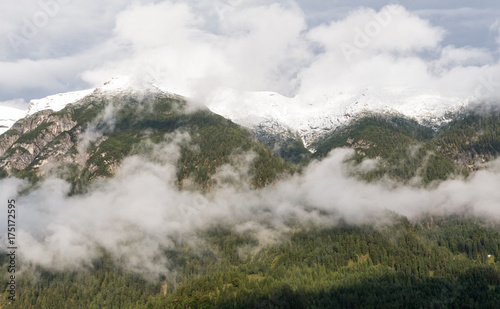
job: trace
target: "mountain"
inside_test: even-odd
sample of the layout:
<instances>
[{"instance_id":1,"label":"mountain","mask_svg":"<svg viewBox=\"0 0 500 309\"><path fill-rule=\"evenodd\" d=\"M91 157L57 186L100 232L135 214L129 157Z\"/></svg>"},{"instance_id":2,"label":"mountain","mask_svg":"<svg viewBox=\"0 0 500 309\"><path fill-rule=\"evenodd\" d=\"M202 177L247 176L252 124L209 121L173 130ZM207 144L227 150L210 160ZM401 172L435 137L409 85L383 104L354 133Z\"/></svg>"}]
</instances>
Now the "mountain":
<instances>
[{"instance_id":1,"label":"mountain","mask_svg":"<svg viewBox=\"0 0 500 309\"><path fill-rule=\"evenodd\" d=\"M302 96L286 97L274 92L257 92L239 91L228 89L217 91L206 100L206 105L211 111L245 127L252 129L262 141L272 140L279 136L300 140L311 152L316 150L310 145L320 138L347 124L353 120L361 118L367 113L373 113L397 116L412 119L423 125L436 128L451 121L455 114L466 109L472 103L476 101L473 96L465 97L448 96L437 94L428 94L410 90L401 91L368 89L358 92L346 93L342 92L318 98L307 98ZM68 104L76 102L94 91L107 92L119 92L123 94L135 87L144 87L143 83L134 81L133 77L125 76L120 76L112 79L99 88L57 94L41 99L30 101L28 115L47 109L58 111Z\"/></svg>"},{"instance_id":2,"label":"mountain","mask_svg":"<svg viewBox=\"0 0 500 309\"><path fill-rule=\"evenodd\" d=\"M88 90L77 91L71 92L58 94L49 96L45 98L37 100L31 100L28 108L27 115L31 115L40 111L47 110L58 111L64 108L66 105L74 103L85 97L89 95L95 90L90 89Z\"/></svg>"},{"instance_id":3,"label":"mountain","mask_svg":"<svg viewBox=\"0 0 500 309\"><path fill-rule=\"evenodd\" d=\"M353 97L336 107L327 99L323 105L309 109L297 98L289 99L270 92L246 94L239 111L233 104L242 98L230 92L209 104L209 109L191 108L186 98L128 78L116 78L95 89L52 96L31 102L28 115L17 113L10 118L21 117L0 138L0 185L8 184L9 177L25 178L32 183L15 197L22 206L23 238L33 242L20 248L19 253L35 252L39 260L25 261L20 253L16 277L17 301L8 303L11 284L5 280L0 305L15 308L464 308L498 308L500 304L500 228L495 217L485 218L478 210L494 213L497 195L488 191L499 171L479 172L500 155L500 111L459 103L449 108L404 112L366 94ZM147 163L162 188L152 187L140 177L129 183L115 181L127 160L140 160ZM411 218L386 210L372 211L377 198L396 207L415 207L418 214ZM164 162L172 164L176 179L172 189L160 176ZM470 198L450 200L450 193L479 189L470 183L487 187ZM53 191L51 175L68 181L70 192ZM340 168L331 163L338 148L351 148L351 155L338 161ZM139 187L139 208L130 208L128 191ZM80 248L67 267L60 263L72 248ZM0 263L6 270L12 259L3 248ZM428 204L442 206L449 211L426 213ZM43 207L39 197L47 193L51 210ZM204 203L210 207L192 210L191 203ZM123 186L122 196L107 192ZM78 259L87 253L90 258L79 264ZM52 209L52 192L59 195ZM420 195L439 199L419 199ZM349 222L344 213L355 217ZM438 190L443 182L444 192Z\"/></svg>"},{"instance_id":4,"label":"mountain","mask_svg":"<svg viewBox=\"0 0 500 309\"><path fill-rule=\"evenodd\" d=\"M148 308L385 308L497 308L500 303L500 272L498 268L500 237L498 226L486 226L480 222L461 217L441 218L431 217L412 223L404 218L397 218L394 225L378 227L367 225L358 227L341 223L334 228L296 228L285 235L285 241L258 247L256 238L251 234L238 232L234 229L217 227L203 232L201 241L194 245L184 242L164 253L171 261L172 275L155 280L128 271L107 252L82 269L61 271L39 268L34 272L27 268L24 274L16 275L18 293L16 301L9 303L10 308ZM9 256L1 254L0 264L5 265ZM2 304L8 304L6 290L2 295Z\"/></svg>"},{"instance_id":5,"label":"mountain","mask_svg":"<svg viewBox=\"0 0 500 309\"><path fill-rule=\"evenodd\" d=\"M270 150L278 157L293 164L307 165L310 160L323 158L333 149L341 147L355 149L354 164L360 164L366 159L376 160L375 168L357 175L365 180L378 180L385 176L407 183L418 179L425 184L451 177L464 176L481 168L500 153L497 110L477 110L471 102L435 97L409 96L406 101L395 95L390 96L372 91L353 96L344 94L306 105L299 97L289 98L270 92L251 93L226 90L208 99L208 110L187 111L185 98L161 90L152 84L134 80L128 76L111 79L99 88L56 95L30 102L27 117L20 120L0 137L0 174L5 175L16 175L33 179L55 171L49 166L59 166L58 170L72 170L70 179L76 189L95 177L112 175L122 159L132 152L136 144L146 137L151 138L149 130L154 129L153 139L161 139L158 135L186 129L195 136L207 128L198 126L199 121L223 131L212 134L221 139L226 126L237 128L240 139L228 148L259 149L260 154ZM195 165L202 176L196 176L197 181L209 187L208 180L218 166L228 161L225 155L222 160L212 153L215 165L200 166L192 162L183 166ZM268 176L254 182L263 185L274 180L276 172L270 172ZM214 137L207 135L203 138L197 138L197 143L205 143ZM290 168L288 162L277 167L277 173ZM82 137L93 134L97 136L89 141ZM254 137L243 128L252 129ZM145 112L141 106L146 106L151 109ZM442 99L445 104L433 104ZM266 152L267 161L272 157ZM83 142L87 148L82 152ZM158 111L165 116L159 117Z\"/></svg>"},{"instance_id":6,"label":"mountain","mask_svg":"<svg viewBox=\"0 0 500 309\"><path fill-rule=\"evenodd\" d=\"M6 132L0 136L0 175L28 178L35 184L41 177L54 174L66 179L72 184L72 193L83 192L87 184L94 178L112 176L123 159L130 155L146 155L148 150L147 140L155 144L165 143L173 138L171 134L187 134L186 141L181 148L181 156L178 161L179 168L178 175L179 186L192 177L199 188L208 189L215 184L211 177L219 166L230 164L234 156L248 152L256 153L250 168L252 176L250 183L257 187L272 183L279 174L292 168L288 163L273 155L271 150L258 143L251 132L207 110L188 111L186 100L180 96L163 91L150 84L136 84L130 79L114 79L95 89L91 93L81 92L49 97L43 100L35 101L30 107L30 115L18 121ZM62 107L61 102L71 101L80 98L56 112L52 109Z\"/></svg>"},{"instance_id":7,"label":"mountain","mask_svg":"<svg viewBox=\"0 0 500 309\"><path fill-rule=\"evenodd\" d=\"M305 147L314 152L313 143L320 138L325 136L340 127L348 124L352 121L361 118L367 113L373 113L403 117L415 120L420 124L436 128L451 121L456 113L465 109L475 99L431 94L410 93L411 91L400 92L385 90L366 89L359 93L340 93L315 99L311 99L298 96L290 98L271 92L241 92L233 90L221 91L209 99L207 105L210 110L241 125L252 129L265 141L266 135L273 136L279 135L298 138L302 141Z\"/></svg>"}]
</instances>

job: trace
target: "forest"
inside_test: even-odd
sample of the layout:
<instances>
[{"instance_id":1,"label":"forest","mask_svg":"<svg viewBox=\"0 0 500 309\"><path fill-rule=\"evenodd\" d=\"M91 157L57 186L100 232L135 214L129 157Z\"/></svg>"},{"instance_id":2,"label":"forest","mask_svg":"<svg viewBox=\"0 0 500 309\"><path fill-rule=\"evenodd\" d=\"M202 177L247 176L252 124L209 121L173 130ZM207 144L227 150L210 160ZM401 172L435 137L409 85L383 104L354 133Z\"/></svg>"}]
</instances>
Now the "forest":
<instances>
[{"instance_id":1,"label":"forest","mask_svg":"<svg viewBox=\"0 0 500 309\"><path fill-rule=\"evenodd\" d=\"M18 284L18 300L10 303L9 308L498 308L500 304L500 230L498 225L460 216L438 217L426 217L414 222L392 213L388 214L393 220L390 224L353 226L343 223L330 227L294 227L273 244L260 245L252 233L240 233L231 227L217 225L199 233L205 245L195 248L186 243L177 243L174 249L165 249L165 254L171 262L170 274L156 279L148 278L122 268L109 252L102 250L101 256L83 269L72 271L56 271L32 265L20 265L23 271ZM3 292L2 305L7 304L7 292ZM2 264L7 260L2 254Z\"/></svg>"}]
</instances>

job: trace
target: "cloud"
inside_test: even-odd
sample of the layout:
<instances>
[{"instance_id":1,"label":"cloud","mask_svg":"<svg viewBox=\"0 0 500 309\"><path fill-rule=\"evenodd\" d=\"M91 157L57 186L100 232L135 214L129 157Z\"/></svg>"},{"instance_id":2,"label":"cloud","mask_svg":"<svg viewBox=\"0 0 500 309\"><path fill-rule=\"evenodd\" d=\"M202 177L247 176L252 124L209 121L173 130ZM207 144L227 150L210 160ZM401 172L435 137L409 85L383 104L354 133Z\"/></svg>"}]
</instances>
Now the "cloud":
<instances>
[{"instance_id":1,"label":"cloud","mask_svg":"<svg viewBox=\"0 0 500 309\"><path fill-rule=\"evenodd\" d=\"M443 44L448 32L402 6L390 5L377 10L361 7L350 11L347 15L314 27L310 26L302 8L295 3L248 2L236 1L141 2L125 5L117 2L83 4L71 2L26 44L26 50L14 56L4 47L0 52L8 59L0 63L0 91L13 96L33 87L45 91L69 88L86 83L95 86L116 75L131 74L140 79L154 80L163 88L189 95L200 101L224 87L252 90L272 90L292 96L296 95L312 105L318 98L342 92L357 92L369 87L390 91L396 90L405 95L414 94L413 88L426 93L496 98L500 95L499 56L488 49ZM352 224L370 223L380 219L388 210L414 218L424 213L445 214L463 211L496 221L500 220L499 202L500 162L494 162L489 170L477 172L466 181L450 180L430 189L362 182L350 177L343 162L349 151L336 149L324 161L311 163L303 172L264 189L250 190L245 184L248 179L248 167L255 155L251 153L233 158L233 163L220 167L214 179L217 183L216 189L207 195L196 191L179 191L175 183L179 147L190 138L182 134L169 137L169 142L158 145L142 144L149 149L147 157L133 156L126 159L111 179L100 180L84 195L68 197L69 183L50 177L31 193L19 195L28 185L19 179L0 180L0 200L16 198L19 206L20 249L23 259L44 266L60 269L87 266L103 247L107 249L129 269L148 275L169 274L170 265L162 250L173 247L173 241L197 241L196 232L221 222L236 226L239 231L252 230L263 243L298 222L333 225L341 218ZM22 16L33 17L41 8L31 1L24 11L19 4L3 22L3 34L22 30ZM77 48L54 53L53 48L64 46L65 42L76 42ZM88 40L88 33L98 33L98 40ZM100 136L90 134L81 137L90 141ZM72 30L72 19L83 21ZM21 100L7 103L12 106L24 105ZM374 162L365 162L362 168L369 169ZM498 24L490 27L497 36ZM6 1L0 8L11 9ZM5 219L0 228L5 229Z\"/></svg>"},{"instance_id":2,"label":"cloud","mask_svg":"<svg viewBox=\"0 0 500 309\"><path fill-rule=\"evenodd\" d=\"M88 1L84 2L68 0L41 0L35 1L21 0L15 3L5 2L0 3L0 11L9 13L3 16L0 29L0 36L4 41L0 48L0 54L10 61L25 59L37 60L51 58L67 57L80 52L84 49L91 48L104 42L111 34L110 30L114 22L114 15L128 5L120 1L112 0L105 3L94 1Z\"/></svg>"},{"instance_id":3,"label":"cloud","mask_svg":"<svg viewBox=\"0 0 500 309\"><path fill-rule=\"evenodd\" d=\"M351 224L391 224L385 212L390 211L416 219L424 213L442 215L465 212L472 215L496 221L500 220L500 212L497 206L500 194L495 188L500 184L500 161L493 162L490 169L477 172L466 181L460 180L445 181L433 189L399 186L394 184L366 183L349 176L349 166L343 163L346 157L352 155L352 151L343 149L334 150L322 162L313 162L302 173L283 180L272 186L257 190L253 190L242 184L247 178L248 167L254 157L251 153L235 157L231 164L220 167L214 178L219 184L214 191L207 193L196 191L179 191L176 185L176 162L179 157L179 146L190 140L186 134L175 133L167 138L168 142L156 145L149 144L148 156L133 156L126 158L114 177L97 181L86 194L68 197L70 185L63 180L52 178L43 181L39 187L27 194L18 195L27 184L17 179L0 180L0 197L4 200L15 198L18 211L18 232L19 252L25 261L55 269L70 269L90 264L93 258L97 257L101 248L108 250L126 268L152 278L170 273L170 261L163 255L164 249L173 248L173 243L181 241L199 243L198 232L218 224L234 226L240 231L252 231L265 244L296 224L319 224L323 226L334 226L341 218Z\"/></svg>"},{"instance_id":4,"label":"cloud","mask_svg":"<svg viewBox=\"0 0 500 309\"><path fill-rule=\"evenodd\" d=\"M311 65L300 72L301 86L299 93L306 97L320 97L328 93L343 91L358 92L365 88L407 90L409 96L414 88L426 94L437 94L445 96L460 96L464 98L475 94L477 88L481 86L481 80L490 74L490 69L499 69L498 58L489 50L469 47L441 46L445 32L442 28L434 26L400 6L385 6L379 12L362 8L353 12L344 19L314 28L308 33L309 39L323 47L325 52L319 54ZM489 87L488 91L481 92L483 96L500 96L499 87ZM435 59L425 56L424 51Z\"/></svg>"},{"instance_id":5,"label":"cloud","mask_svg":"<svg viewBox=\"0 0 500 309\"><path fill-rule=\"evenodd\" d=\"M0 106L3 106L10 107L22 110L27 110L28 106L28 103L23 99L16 99L12 100L4 101L0 102Z\"/></svg>"},{"instance_id":6,"label":"cloud","mask_svg":"<svg viewBox=\"0 0 500 309\"><path fill-rule=\"evenodd\" d=\"M360 8L351 12L351 13L341 20L332 22L328 25L322 25L312 29L309 33L309 38L315 42L322 45L328 50L335 50L340 48L341 43L349 44L356 48L379 51L394 52L413 52L428 49L436 48L443 37L444 31L438 27L434 27L426 20L418 17L399 5L389 5L384 7L379 11L367 8Z\"/></svg>"},{"instance_id":7,"label":"cloud","mask_svg":"<svg viewBox=\"0 0 500 309\"><path fill-rule=\"evenodd\" d=\"M144 6L136 5L119 14L114 32L116 41L129 50L128 57L110 62L95 70L89 70L83 74L84 79L92 83L101 82L117 74L152 75L163 88L201 99L218 87L228 87L244 89L264 90L270 88L289 93L293 88L293 77L302 62L310 56L310 52L301 40L301 34L306 26L302 12L296 5L286 6L278 4L248 6L219 3L203 15L195 15L195 8L184 3L164 2ZM211 25L212 31L206 29L207 25Z\"/></svg>"},{"instance_id":8,"label":"cloud","mask_svg":"<svg viewBox=\"0 0 500 309\"><path fill-rule=\"evenodd\" d=\"M290 96L299 95L311 101L343 91L356 92L369 86L387 89L415 89L449 96L459 92L462 96L478 87L490 67L498 68L498 55L486 47L472 47L462 44L449 45L447 39L456 35L453 22L468 12L473 12L473 19L482 23L492 20L489 15L484 21L481 17L488 12L483 8L456 8L450 13L441 9L455 4L437 5L426 10L410 11L416 5L385 5L381 2L373 5L363 1L357 2L358 7L342 7L343 16L327 9L328 17L322 24L312 18L324 6L292 1L137 1L131 2L109 1L104 4L96 1L78 2L63 0L41 0L37 2L21 0L24 5L0 4L0 9L10 12L1 22L0 35L6 40L0 49L3 61L0 65L0 88L3 100L22 97L29 99L40 95L97 86L117 75L129 74L156 81L162 88L194 97L196 101L202 101L218 88L231 88L254 91L267 90ZM22 36L27 24L33 24L33 17L48 15L46 24L35 25L36 34L21 44L18 51L14 51L9 40L9 32ZM451 87L452 80L467 87ZM446 23L439 24L439 16L446 18ZM474 39L470 34L467 38L471 43Z\"/></svg>"},{"instance_id":9,"label":"cloud","mask_svg":"<svg viewBox=\"0 0 500 309\"><path fill-rule=\"evenodd\" d=\"M202 102L222 88L256 91L265 90L275 91L288 96L298 95L308 103L343 92L356 94L367 88L382 90L392 96L396 91L403 101L409 96L433 95L462 101L475 96L479 98L500 96L498 87L484 87L482 81L500 67L497 55L488 49L465 46L442 45L447 31L399 5L387 5L378 10L362 7L352 10L344 17L331 22L310 28L303 10L292 1L288 5L274 3L268 4L218 1L211 5L163 1L155 4L130 6L118 15L113 41L127 51L124 56L84 73L83 78L91 84L98 84L117 74L131 74L155 79L162 88L188 96Z\"/></svg>"},{"instance_id":10,"label":"cloud","mask_svg":"<svg viewBox=\"0 0 500 309\"><path fill-rule=\"evenodd\" d=\"M445 46L441 51L441 57L437 60L435 65L439 68L442 69L450 68L458 66L480 66L495 62L493 56L488 50L468 47L458 48L454 46Z\"/></svg>"},{"instance_id":11,"label":"cloud","mask_svg":"<svg viewBox=\"0 0 500 309\"><path fill-rule=\"evenodd\" d=\"M500 47L500 19L498 19L490 26L490 30L495 36L497 45Z\"/></svg>"}]
</instances>

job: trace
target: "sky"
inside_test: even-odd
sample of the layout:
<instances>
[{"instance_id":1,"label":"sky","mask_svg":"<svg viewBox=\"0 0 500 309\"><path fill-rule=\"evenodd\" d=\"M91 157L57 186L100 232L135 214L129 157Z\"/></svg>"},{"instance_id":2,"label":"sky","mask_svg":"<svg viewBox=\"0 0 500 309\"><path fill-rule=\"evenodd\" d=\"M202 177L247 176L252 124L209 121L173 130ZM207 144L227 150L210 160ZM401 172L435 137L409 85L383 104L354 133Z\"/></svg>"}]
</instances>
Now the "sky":
<instances>
[{"instance_id":1,"label":"sky","mask_svg":"<svg viewBox=\"0 0 500 309\"><path fill-rule=\"evenodd\" d=\"M0 39L0 105L23 107L31 100L58 93L95 87L117 75L132 75L146 80L153 80L166 89L201 100L217 89L225 87L253 91L275 91L287 96L317 97L341 91L355 91L369 87L396 89L416 88L448 95L457 92L476 93L481 96L498 95L500 86L499 66L500 35L500 2L494 0L476 1L455 0L439 1L396 1L362 0L348 1L304 0L276 1L260 0L136 1L21 0L0 2Z\"/></svg>"}]
</instances>

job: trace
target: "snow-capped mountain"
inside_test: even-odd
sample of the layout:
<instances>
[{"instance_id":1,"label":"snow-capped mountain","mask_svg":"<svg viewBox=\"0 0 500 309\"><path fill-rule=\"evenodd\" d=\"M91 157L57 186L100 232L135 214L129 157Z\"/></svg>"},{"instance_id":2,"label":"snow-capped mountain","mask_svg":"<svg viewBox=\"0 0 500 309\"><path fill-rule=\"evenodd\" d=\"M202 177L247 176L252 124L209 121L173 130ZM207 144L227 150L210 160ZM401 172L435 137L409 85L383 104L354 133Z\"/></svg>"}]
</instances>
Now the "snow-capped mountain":
<instances>
[{"instance_id":1,"label":"snow-capped mountain","mask_svg":"<svg viewBox=\"0 0 500 309\"><path fill-rule=\"evenodd\" d=\"M291 98L272 92L240 92L232 90L221 91L209 98L207 106L212 111L241 125L251 128L255 131L267 131L271 134L282 134L288 132L299 136L307 147L318 138L347 123L364 113L371 112L386 114L396 114L417 120L421 124L436 126L451 120L448 116L464 108L471 102L471 98L445 97L438 95L425 95L417 93L380 91L366 89L360 93L352 94L340 93L319 99L314 101L298 96Z\"/></svg>"},{"instance_id":2,"label":"snow-capped mountain","mask_svg":"<svg viewBox=\"0 0 500 309\"><path fill-rule=\"evenodd\" d=\"M139 149L147 153L150 146L144 139L154 143L164 141L170 143L172 134L188 132L194 144L192 157L183 158L191 163L182 166L186 171L182 179L194 170L199 171L199 179L207 179L207 171L217 172L211 164L228 162L234 149L248 149L247 145L255 145L267 163L254 162L260 170L257 184L264 185L272 180L269 168L285 169L284 161L301 164L324 157L333 149L340 147L353 148L360 157L381 160L378 166L385 171L388 158L395 159L387 173L401 180L408 181L416 175L427 181L446 178L449 173L463 169L469 172L476 170L499 154L497 128L500 111L490 114L475 108L469 113L454 114L463 108L469 108L467 99L428 95L375 91L367 89L357 94L338 93L332 96L313 100L298 96L290 98L271 92L238 92L233 90L219 91L207 98L208 106L214 113L204 108L195 110L185 98L162 90L152 84L125 78L116 78L91 91L52 96L32 102L31 109L42 110L16 122L9 134L0 135L0 176L28 175L38 177L54 172L57 166L66 166L71 174L78 169L74 185L80 186L97 177L113 175L125 157ZM433 135L430 129L422 127L407 119L385 119L388 117L371 117L351 125L349 121L361 119L371 113L410 117L430 126L457 119L457 123L436 129L444 134ZM319 139L341 126L350 125L326 139ZM199 152L207 156L204 160L196 154L198 147L205 147ZM462 125L468 125L467 136L463 138ZM409 172L404 166L411 161L414 170ZM60 109L67 103L73 103L55 114L51 109ZM426 160L430 152L436 155L437 160ZM428 174L427 161L439 167L429 167L433 172ZM258 140L242 126L253 129ZM482 144L489 150L477 153ZM462 141L450 143L446 136ZM423 143L424 147L412 147ZM80 95L89 94L78 100Z\"/></svg>"},{"instance_id":3,"label":"snow-capped mountain","mask_svg":"<svg viewBox=\"0 0 500 309\"><path fill-rule=\"evenodd\" d=\"M466 107L474 99L471 98L425 94L416 90L412 91L406 90L402 91L365 89L357 93L338 93L314 99L298 96L291 98L272 92L248 92L227 89L216 91L207 99L206 104L211 111L231 120L236 123L254 130L259 135L265 134L278 135L289 135L300 138L306 147L310 146L315 140L367 112L373 112L385 114L396 114L417 120L421 124L436 126L451 120L450 115ZM28 111L24 112L10 108L2 107L2 119L0 133L5 132L17 119L48 109L59 111L67 105L75 103L89 95L138 95L153 91L162 91L151 83L145 83L126 76L121 76L112 79L97 88L58 94L30 102Z\"/></svg>"},{"instance_id":4,"label":"snow-capped mountain","mask_svg":"<svg viewBox=\"0 0 500 309\"><path fill-rule=\"evenodd\" d=\"M144 83L140 83L127 76L120 76L111 79L99 87L78 91L64 93L48 96L44 98L30 101L27 115L31 115L40 111L50 109L54 111L58 111L64 108L66 105L75 103L87 96L92 94L101 95L109 95L111 96L119 94L124 95L146 91L157 90L157 88L152 84L145 85Z\"/></svg>"},{"instance_id":5,"label":"snow-capped mountain","mask_svg":"<svg viewBox=\"0 0 500 309\"><path fill-rule=\"evenodd\" d=\"M64 108L68 104L74 103L88 95L92 93L95 90L93 89L84 90L64 93L53 95L40 99L30 101L27 113L27 115L31 115L37 112L44 110L50 109L54 111L58 111Z\"/></svg>"},{"instance_id":6,"label":"snow-capped mountain","mask_svg":"<svg viewBox=\"0 0 500 309\"><path fill-rule=\"evenodd\" d=\"M26 110L4 106L0 106L0 135L5 132L18 120L27 116L32 115L40 111L47 110L59 111L69 104L75 104L80 100L92 94L99 95L135 95L153 91L162 91L152 84L146 84L138 82L127 76L121 76L112 79L106 82L100 87L51 95L44 98L31 100Z\"/></svg>"}]
</instances>

